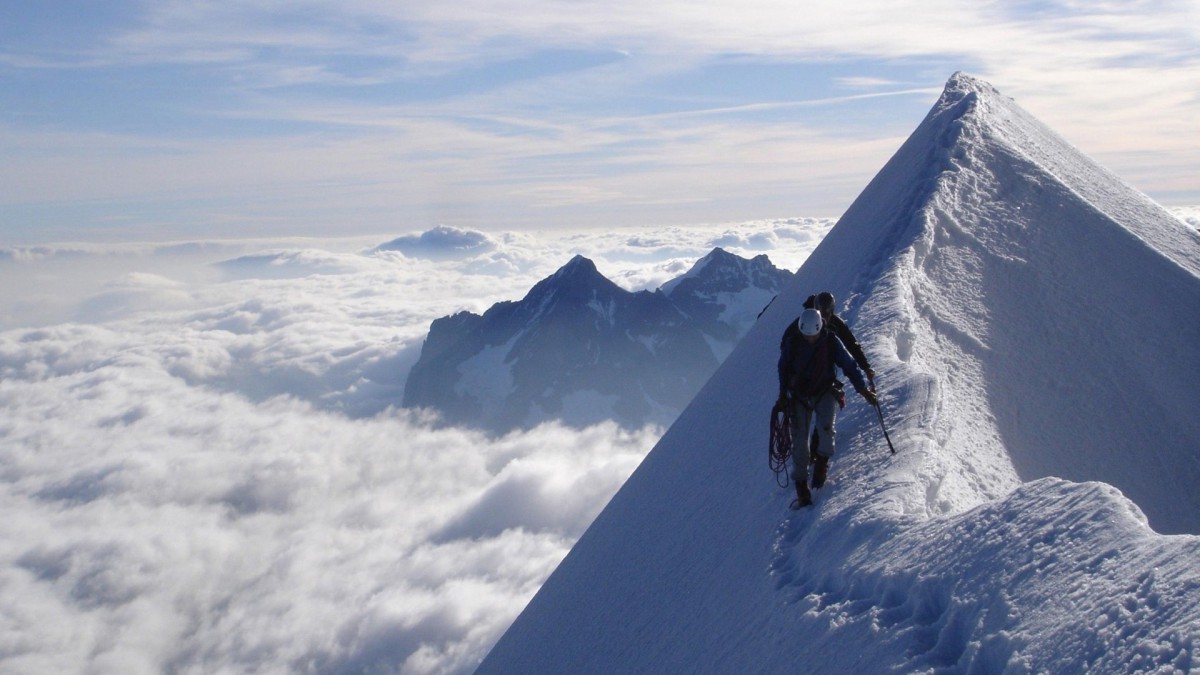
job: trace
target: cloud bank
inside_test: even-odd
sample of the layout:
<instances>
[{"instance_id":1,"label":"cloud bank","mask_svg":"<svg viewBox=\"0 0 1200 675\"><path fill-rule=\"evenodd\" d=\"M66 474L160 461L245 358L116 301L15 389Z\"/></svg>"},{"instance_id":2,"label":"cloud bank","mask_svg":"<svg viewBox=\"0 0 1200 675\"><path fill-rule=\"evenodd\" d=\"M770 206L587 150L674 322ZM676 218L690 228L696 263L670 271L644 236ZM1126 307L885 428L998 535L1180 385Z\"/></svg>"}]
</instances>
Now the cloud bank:
<instances>
[{"instance_id":1,"label":"cloud bank","mask_svg":"<svg viewBox=\"0 0 1200 675\"><path fill-rule=\"evenodd\" d=\"M412 416L393 413L356 421L283 396L257 405L240 396L190 386L159 359L131 353L112 358L118 338L100 328L24 335L24 349L4 343L5 382L0 397L7 418L0 447L4 470L0 561L7 614L5 667L32 672L219 672L362 672L381 665L409 672L469 671L658 437L655 429L629 435L607 425L576 433L548 425L518 437L494 440L455 430L433 431ZM91 345L107 356L79 355L74 363L47 363L48 342ZM19 360L28 379L13 378L12 361ZM555 497L570 497L564 510Z\"/></svg>"},{"instance_id":2,"label":"cloud bank","mask_svg":"<svg viewBox=\"0 0 1200 675\"><path fill-rule=\"evenodd\" d=\"M594 257L602 271L627 287L654 288L720 242L743 254L767 252L778 265L797 267L833 223L800 218L705 227L571 233L549 238L517 233L487 234L492 246L437 263L360 241L232 242L142 246L69 245L6 249L0 272L15 283L0 298L0 315L10 322L0 340L0 588L7 611L0 619L0 669L33 672L362 672L469 673L658 438L660 428L627 433L608 423L580 431L550 425L499 438L434 425L418 411L397 411L406 372L432 319L464 307L479 311L497 300L514 299L577 252ZM39 278L74 292L44 314L22 310Z\"/></svg>"}]
</instances>

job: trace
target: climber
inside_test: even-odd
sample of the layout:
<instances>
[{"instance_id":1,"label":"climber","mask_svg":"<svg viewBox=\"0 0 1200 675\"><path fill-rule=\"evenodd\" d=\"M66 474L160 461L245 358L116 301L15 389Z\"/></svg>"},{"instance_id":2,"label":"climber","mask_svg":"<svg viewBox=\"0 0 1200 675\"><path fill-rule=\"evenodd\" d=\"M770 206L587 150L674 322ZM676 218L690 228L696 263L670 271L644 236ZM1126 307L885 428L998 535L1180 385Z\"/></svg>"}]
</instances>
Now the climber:
<instances>
[{"instance_id":1,"label":"climber","mask_svg":"<svg viewBox=\"0 0 1200 675\"><path fill-rule=\"evenodd\" d=\"M878 400L844 345L826 326L819 311L808 307L785 331L781 340L778 370L780 388L779 403L789 411L792 442L793 478L796 485L797 498L792 505L794 509L812 504L808 473L810 460L809 440L813 416L825 439L814 463L812 487L819 488L825 483L830 459L836 451L836 434L834 426L839 405L844 406L845 399L841 383L836 376L835 366L847 375L857 392L871 405L878 405Z\"/></svg>"},{"instance_id":2,"label":"climber","mask_svg":"<svg viewBox=\"0 0 1200 675\"><path fill-rule=\"evenodd\" d=\"M810 295L803 304L803 308L813 308L818 310L822 316L823 324L837 336L865 375L872 391L875 387L874 378L875 374L863 350L852 331L843 319L835 313L836 303L833 294L828 291L824 291L815 295Z\"/></svg>"},{"instance_id":3,"label":"climber","mask_svg":"<svg viewBox=\"0 0 1200 675\"><path fill-rule=\"evenodd\" d=\"M846 323L835 311L836 305L834 296L828 291L824 291L815 295L810 295L803 304L803 308L815 308L821 313L824 325L838 337L866 376L869 386L872 391L876 390L874 378L875 374L863 350L852 331ZM820 445L820 438L819 431L814 429L812 435L810 446L810 452L813 463L817 462Z\"/></svg>"}]
</instances>

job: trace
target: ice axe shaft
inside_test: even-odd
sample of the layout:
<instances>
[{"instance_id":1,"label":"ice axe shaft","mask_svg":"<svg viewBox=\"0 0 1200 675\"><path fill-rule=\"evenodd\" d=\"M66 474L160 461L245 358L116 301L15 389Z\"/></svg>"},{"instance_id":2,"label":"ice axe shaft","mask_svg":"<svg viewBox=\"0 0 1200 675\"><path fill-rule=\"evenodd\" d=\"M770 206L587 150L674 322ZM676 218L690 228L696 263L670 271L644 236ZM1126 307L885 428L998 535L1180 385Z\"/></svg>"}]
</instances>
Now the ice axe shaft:
<instances>
[{"instance_id":1,"label":"ice axe shaft","mask_svg":"<svg viewBox=\"0 0 1200 675\"><path fill-rule=\"evenodd\" d=\"M896 451L888 433L881 408L881 404L877 401L874 407L876 410L880 425L892 455L896 453Z\"/></svg>"}]
</instances>

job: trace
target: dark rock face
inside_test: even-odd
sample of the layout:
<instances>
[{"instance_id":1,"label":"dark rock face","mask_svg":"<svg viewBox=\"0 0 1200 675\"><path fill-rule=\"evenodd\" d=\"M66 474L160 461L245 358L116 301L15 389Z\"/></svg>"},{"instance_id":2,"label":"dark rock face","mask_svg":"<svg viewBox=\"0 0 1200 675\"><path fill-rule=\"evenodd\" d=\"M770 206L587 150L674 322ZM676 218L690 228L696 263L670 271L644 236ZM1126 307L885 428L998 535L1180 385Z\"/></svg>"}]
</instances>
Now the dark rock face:
<instances>
[{"instance_id":1,"label":"dark rock face","mask_svg":"<svg viewBox=\"0 0 1200 675\"><path fill-rule=\"evenodd\" d=\"M660 291L627 292L603 276L591 261L578 255L554 274L535 285L521 301L497 303L481 316L465 312L435 320L408 379L403 406L437 410L444 422L475 427L499 433L556 419L579 427L612 418L625 427L668 423L683 409L749 327L760 310L792 275L771 265L764 255L748 261L716 248L684 276L667 283Z\"/></svg>"}]
</instances>

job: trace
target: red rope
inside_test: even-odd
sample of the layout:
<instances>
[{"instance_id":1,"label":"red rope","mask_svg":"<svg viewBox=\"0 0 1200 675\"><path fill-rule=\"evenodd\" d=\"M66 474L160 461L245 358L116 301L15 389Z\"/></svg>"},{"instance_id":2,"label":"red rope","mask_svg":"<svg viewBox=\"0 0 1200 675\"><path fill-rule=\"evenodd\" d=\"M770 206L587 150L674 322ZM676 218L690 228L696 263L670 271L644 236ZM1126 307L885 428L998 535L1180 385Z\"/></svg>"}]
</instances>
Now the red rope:
<instances>
[{"instance_id":1,"label":"red rope","mask_svg":"<svg viewBox=\"0 0 1200 675\"><path fill-rule=\"evenodd\" d=\"M792 441L790 427L790 418L784 401L780 399L775 405L771 414L769 449L769 466L776 475L777 484L781 487L788 487L788 477L786 471L786 463L792 451Z\"/></svg>"}]
</instances>

